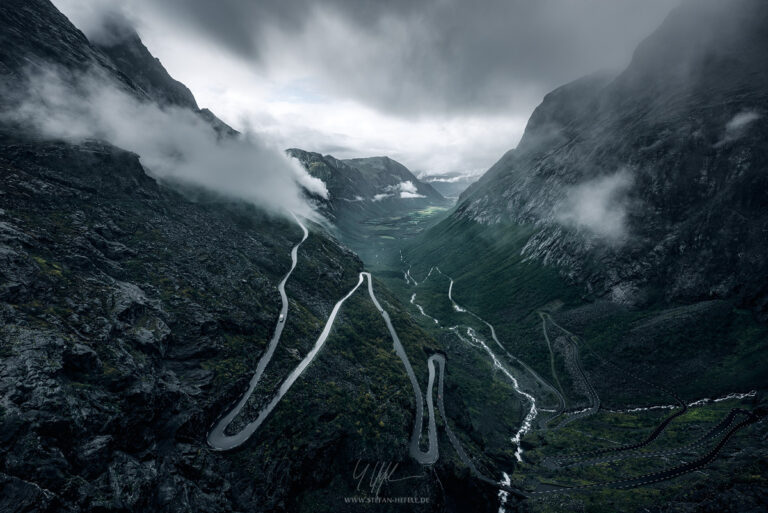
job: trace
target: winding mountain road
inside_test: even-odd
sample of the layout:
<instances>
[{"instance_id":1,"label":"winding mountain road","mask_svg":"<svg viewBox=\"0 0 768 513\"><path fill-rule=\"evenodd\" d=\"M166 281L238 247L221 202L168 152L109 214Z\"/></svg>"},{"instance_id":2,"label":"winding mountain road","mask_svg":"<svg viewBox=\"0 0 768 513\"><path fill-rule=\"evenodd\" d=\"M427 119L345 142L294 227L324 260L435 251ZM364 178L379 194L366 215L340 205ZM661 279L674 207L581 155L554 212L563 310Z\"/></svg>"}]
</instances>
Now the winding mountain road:
<instances>
[{"instance_id":1,"label":"winding mountain road","mask_svg":"<svg viewBox=\"0 0 768 513\"><path fill-rule=\"evenodd\" d=\"M573 462L560 465L560 468L566 468L586 466L618 461L629 459L652 458L662 458L695 450L703 447L706 443L719 435L729 429L739 415L743 414L744 410L733 409L721 421L712 427L700 437L684 445L671 449L667 449L655 451L625 453L611 453L593 458L589 459L584 459Z\"/></svg>"},{"instance_id":2,"label":"winding mountain road","mask_svg":"<svg viewBox=\"0 0 768 513\"><path fill-rule=\"evenodd\" d=\"M361 272L357 283L346 295L335 304L321 333L312 349L282 383L274 397L259 413L257 418L234 435L226 435L225 430L242 410L254 391L279 342L288 311L288 303L284 287L296 265L298 248L307 239L308 231L301 221L294 216L304 233L304 238L291 250L292 266L278 286L283 303L274 334L266 351L257 365L257 369L246 392L234 407L215 424L208 436L208 443L214 450L221 451L231 450L243 444L254 434L316 357L328 338L337 316L345 301L351 297L366 279L370 300L382 316L392 339L395 352L402 361L413 390L416 406L415 419L409 446L409 454L418 462L425 465L435 464L439 454L433 394L436 362L439 370L438 385L438 406L450 441L463 463L468 466L475 477L507 492L522 497L527 496L521 490L499 483L482 474L467 455L458 439L450 429L443 402L445 359L443 354L433 354L428 359L428 382L426 395L428 447L424 452L420 447L424 421L424 397L406 352L386 310L380 304L375 296L371 273Z\"/></svg>"},{"instance_id":3,"label":"winding mountain road","mask_svg":"<svg viewBox=\"0 0 768 513\"><path fill-rule=\"evenodd\" d=\"M225 430L241 412L256 388L279 343L288 314L289 304L284 286L297 265L299 247L308 238L309 232L304 224L294 216L303 233L302 240L291 249L291 267L278 285L282 304L273 335L257 366L248 388L236 405L213 426L206 440L213 450L222 451L231 450L245 443L257 430L314 360L326 342L342 306L367 280L368 296L384 320L391 337L395 352L402 362L413 390L416 409L414 423L409 444L409 453L419 464L432 465L438 460L439 452L433 392L437 373L437 405L447 435L460 460L469 468L474 477L502 491L522 497L591 489L599 487L630 488L673 478L682 474L695 471L711 462L730 438L740 429L759 420L764 414L756 415L746 410L735 409L723 420L698 439L678 449L644 454L639 457L651 457L672 454L699 447L720 434L721 438L712 450L693 462L636 477L575 487L563 487L551 490L527 492L510 486L508 481L502 482L491 479L479 471L451 429L443 402L446 360L443 354L433 354L427 359L428 379L425 399L409 359L387 312L378 301L374 292L372 276L367 272L359 272L357 284L335 304L313 347L282 383L273 398L259 412L256 419L248 423L237 434L227 435ZM513 441L518 447L516 455L521 461L520 439L530 429L537 412L535 397L521 389L517 380L506 368L481 337L469 326L466 333L478 347L482 347L491 357L494 363L512 382L516 392L531 403L531 407ZM561 461L588 456L594 459L583 463L594 464L613 460L606 453L627 451L647 445L657 437L671 420L684 412L687 405L683 404L682 411L670 416L645 441L621 447L570 455L556 460ZM455 310L471 315L488 327L495 342L512 360L517 362L548 388L564 403L562 395L522 361L509 354L499 341L492 325L470 311L457 304L452 298L453 280L446 276L450 281L448 296ZM427 450L420 448L424 424L424 402L427 408ZM552 323L571 337L576 338L549 318ZM742 415L747 417L734 425L736 418ZM408 272L408 278L417 284Z\"/></svg>"},{"instance_id":4,"label":"winding mountain road","mask_svg":"<svg viewBox=\"0 0 768 513\"><path fill-rule=\"evenodd\" d=\"M745 419L730 427L714 447L704 455L691 462L642 475L614 481L595 483L573 487L565 486L561 488L549 490L528 492L531 496L548 494L581 491L586 491L597 488L612 488L623 489L639 487L675 478L679 476L699 470L712 462L733 435L743 428L760 420L764 416L764 412L757 415L749 411L741 409L734 409L729 416L744 415ZM732 419L728 419L728 425L732 425Z\"/></svg>"},{"instance_id":5,"label":"winding mountain road","mask_svg":"<svg viewBox=\"0 0 768 513\"><path fill-rule=\"evenodd\" d=\"M497 336L494 326L470 310L461 306L454 300L452 296L454 281L451 277L441 272L439 268L435 268L440 274L446 277L450 281L448 293L448 297L454 308L457 312L466 313L470 315L488 327L490 331L492 339L496 344L505 354L509 359L519 365L530 374L541 384L543 388L550 390L558 399L559 402L564 403L564 398L559 390L542 377L532 368L522 360L512 354L502 345Z\"/></svg>"},{"instance_id":6,"label":"winding mountain road","mask_svg":"<svg viewBox=\"0 0 768 513\"><path fill-rule=\"evenodd\" d=\"M546 327L547 320L541 312L539 312L542 322L542 331L549 350L550 358L550 371L557 386L558 408L550 418L546 419L545 425L561 415L565 411L566 403L564 396L564 390L557 374L555 366L554 352L548 334Z\"/></svg>"},{"instance_id":7,"label":"winding mountain road","mask_svg":"<svg viewBox=\"0 0 768 513\"><path fill-rule=\"evenodd\" d=\"M547 342L550 353L550 361L551 371L556 382L561 386L554 367L554 354L550 340L546 328L547 322L550 322L556 327L566 334L566 359L572 366L571 374L575 374L582 384L590 403L589 407L570 414L568 418L558 424L555 428L560 428L570 423L594 414L600 409L600 398L584 370L580 358L577 337L560 326L552 320L550 315L539 310L538 314L542 320L542 331ZM547 420L548 423L561 415L564 411L565 401L561 394L561 404L564 408Z\"/></svg>"},{"instance_id":8,"label":"winding mountain road","mask_svg":"<svg viewBox=\"0 0 768 513\"><path fill-rule=\"evenodd\" d=\"M554 461L562 468L567 467L599 464L629 458L660 458L701 448L713 439L717 439L716 445L708 452L692 462L643 475L619 480L593 483L574 487L562 485L555 489L521 492L529 497L575 491L585 491L601 488L633 488L671 479L700 469L712 462L728 441L737 431L759 420L764 414L756 415L744 409L734 409L718 423L697 439L677 448L648 452L633 452L652 443L674 419L687 411L688 405L673 392L651 383L630 373L622 371L644 383L664 391L676 399L679 410L666 418L642 441L610 448L570 454L559 458L545 458L545 460ZM578 351L578 337L558 324L547 313L539 312L542 320L542 328L550 350L552 374L559 384L554 367L554 356L546 328L547 321L566 335L571 351L571 356L575 369L584 385L590 401L590 407L578 412L561 425L597 412L601 407L600 398L583 370ZM455 311L471 315L488 326L495 342L506 352L495 335L495 328L480 317L458 304L452 296L454 282L451 277L434 268L450 280L448 296ZM508 373L493 353L472 328L467 328L467 334L472 340L472 344L488 351L497 367ZM560 408L555 417L562 413L565 401L560 391L541 379L560 399ZM475 476L492 484L501 490L506 491L506 483L492 482L480 474ZM517 361L539 379L538 375L524 363L507 352L508 356ZM457 326L449 328L462 340ZM473 474L478 474L473 466L468 465ZM747 418L737 423L738 417L743 415ZM451 439L451 433L446 420L446 429ZM740 394L732 394L735 398Z\"/></svg>"},{"instance_id":9,"label":"winding mountain road","mask_svg":"<svg viewBox=\"0 0 768 513\"><path fill-rule=\"evenodd\" d=\"M302 240L293 247L290 254L292 263L290 268L277 287L281 297L281 309L274 332L265 352L260 359L247 391L233 409L217 423L208 436L208 443L214 450L226 450L234 448L245 442L259 426L261 422L248 424L238 435L226 436L225 430L243 408L255 390L267 365L271 361L282 334L287 317L289 304L285 288L286 283L296 266L298 258L298 249L308 237L309 233L306 227L295 214L292 214L295 220L302 230L303 234Z\"/></svg>"}]
</instances>

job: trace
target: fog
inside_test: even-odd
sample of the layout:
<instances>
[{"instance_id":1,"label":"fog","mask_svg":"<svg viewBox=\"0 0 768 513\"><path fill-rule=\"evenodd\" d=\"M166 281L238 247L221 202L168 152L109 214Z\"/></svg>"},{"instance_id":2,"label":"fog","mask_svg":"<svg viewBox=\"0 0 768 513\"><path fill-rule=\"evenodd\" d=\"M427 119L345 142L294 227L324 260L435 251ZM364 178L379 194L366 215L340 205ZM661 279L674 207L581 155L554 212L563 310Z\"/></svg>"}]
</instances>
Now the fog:
<instances>
[{"instance_id":1,"label":"fog","mask_svg":"<svg viewBox=\"0 0 768 513\"><path fill-rule=\"evenodd\" d=\"M578 184L567 189L563 200L555 206L555 217L557 221L566 226L578 229L605 240L610 243L619 244L625 241L629 235L627 224L627 219L629 204L628 194L633 184L633 177L627 169L621 169L614 173Z\"/></svg>"},{"instance_id":2,"label":"fog","mask_svg":"<svg viewBox=\"0 0 768 513\"><path fill-rule=\"evenodd\" d=\"M380 201L387 198L394 197L398 197L401 199L412 199L423 198L427 197L419 193L415 184L410 180L408 181L404 181L394 185L388 186L385 188L385 192L377 194L373 197L373 201Z\"/></svg>"},{"instance_id":3,"label":"fog","mask_svg":"<svg viewBox=\"0 0 768 513\"><path fill-rule=\"evenodd\" d=\"M282 147L295 147L345 158L386 154L413 170L434 174L450 172L482 172L518 143L530 114L546 93L563 84L599 69L621 69L629 62L634 47L657 27L678 0L486 0L478 3L461 0L400 0L384 2L372 0L252 0L162 0L53 0L56 5L92 38L105 38L100 12L119 10L133 22L150 50L159 57L172 75L192 89L199 103L209 107L236 129L251 126L281 142Z\"/></svg>"},{"instance_id":4,"label":"fog","mask_svg":"<svg viewBox=\"0 0 768 513\"><path fill-rule=\"evenodd\" d=\"M624 66L636 44L657 26L678 0L536 0L485 0L477 3L460 0L329 0L322 2L310 0L261 0L247 3L240 0L165 0L161 2L134 0L132 12L139 18L144 11L166 20L172 30L189 30L252 62L266 73L281 75L301 69L330 93L356 99L390 112L396 111L408 117L431 113L478 111L490 112L533 102L553 87L600 68ZM83 2L79 0L58 0L62 3ZM103 0L95 3L116 4Z\"/></svg>"},{"instance_id":5,"label":"fog","mask_svg":"<svg viewBox=\"0 0 768 513\"><path fill-rule=\"evenodd\" d=\"M161 108L155 104L140 100L96 71L74 75L52 67L29 73L16 108L1 115L8 121L18 123L44 137L78 142L90 139L99 139L138 154L145 169L154 177L202 186L225 195L245 200L276 213L294 212L299 215L315 219L319 216L305 198L304 189L315 195L327 197L328 193L323 182L310 176L299 163L254 133L235 138L219 137L209 124L192 111L179 108Z\"/></svg>"},{"instance_id":6,"label":"fog","mask_svg":"<svg viewBox=\"0 0 768 513\"><path fill-rule=\"evenodd\" d=\"M730 140L736 139L742 136L747 129L749 125L756 121L762 117L757 111L744 111L737 114L726 124L725 131L725 139Z\"/></svg>"}]
</instances>

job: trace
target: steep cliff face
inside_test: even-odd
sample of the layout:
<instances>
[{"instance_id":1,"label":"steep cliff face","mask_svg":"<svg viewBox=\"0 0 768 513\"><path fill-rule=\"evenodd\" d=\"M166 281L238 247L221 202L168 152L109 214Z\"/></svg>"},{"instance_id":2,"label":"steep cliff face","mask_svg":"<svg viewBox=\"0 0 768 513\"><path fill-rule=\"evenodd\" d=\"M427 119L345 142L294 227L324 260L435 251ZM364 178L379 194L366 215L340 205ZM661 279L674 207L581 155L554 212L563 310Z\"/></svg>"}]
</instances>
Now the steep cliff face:
<instances>
[{"instance_id":1,"label":"steep cliff face","mask_svg":"<svg viewBox=\"0 0 768 513\"><path fill-rule=\"evenodd\" d=\"M276 287L291 265L290 250L303 236L297 225L248 204L196 189L159 183L145 172L138 156L102 141L75 143L42 139L37 133L0 121L0 438L0 511L251 511L296 510L323 505L332 509L355 490L352 469L357 459L407 458L407 442L412 423L413 397L400 392L409 384L398 358L386 350L387 330L376 308L359 291L342 310L327 345L254 438L233 454L211 451L205 441L212 424L245 389L273 331L281 305ZM97 69L141 100L194 109L194 99L172 83L161 68L142 74L146 62L155 62L137 39L132 41L131 59L111 58L81 35L47 0L10 0L0 3L0 69L5 80L17 81L28 76L28 69L54 65L73 72ZM291 306L282 339L248 411L259 409L312 347L335 303L357 283L362 261L313 224L298 254L298 264L286 287ZM392 296L377 285L377 293L412 356L434 353L433 341L409 320ZM437 489L430 480L421 480L416 489L434 498ZM388 401L371 401L371 391L390 390ZM13 104L8 88L0 89L0 105ZM222 134L227 131L210 112L201 111ZM424 361L414 362L420 375L427 374Z\"/></svg>"},{"instance_id":2,"label":"steep cliff face","mask_svg":"<svg viewBox=\"0 0 768 513\"><path fill-rule=\"evenodd\" d=\"M287 150L288 155L298 160L311 175L323 181L330 192L328 200L321 203L324 212L329 219L339 222L339 215L345 217L351 213L362 213L371 207L370 203L376 192L360 171L329 155L324 156L318 153L293 148Z\"/></svg>"},{"instance_id":3,"label":"steep cliff face","mask_svg":"<svg viewBox=\"0 0 768 513\"><path fill-rule=\"evenodd\" d=\"M139 100L154 103L161 107L174 107L191 110L211 125L221 137L233 137L239 134L207 109L198 109L195 98L186 86L172 78L159 61L149 52L133 29L122 20L104 21L115 25L108 29L118 35L99 44L93 43L48 1L35 1L7 0L0 11L0 24L3 28L0 39L4 51L0 55L0 108L14 108L18 101L17 95L25 93L19 86L31 77L42 77L49 72L62 73L64 78L85 75L103 78L127 91Z\"/></svg>"},{"instance_id":4,"label":"steep cliff face","mask_svg":"<svg viewBox=\"0 0 768 513\"><path fill-rule=\"evenodd\" d=\"M181 107L193 110L198 110L197 103L192 93L185 85L171 77L158 59L153 56L145 46L133 28L126 26L122 20L115 18L105 20L106 25L104 30L117 35L113 38L95 43L95 47L108 56L117 69L128 77L155 102L162 106L168 105Z\"/></svg>"},{"instance_id":5,"label":"steep cliff face","mask_svg":"<svg viewBox=\"0 0 768 513\"><path fill-rule=\"evenodd\" d=\"M519 147L505 155L486 175L462 195L455 216L484 223L512 223L536 226L522 253L528 257L551 264L592 291L622 302L643 302L659 292L666 299L694 300L710 297L738 297L765 313L768 306L768 286L765 282L768 221L768 75L761 49L768 47L768 5L757 0L687 2L671 13L658 30L639 46L629 67L615 78L600 74L576 81L549 94L532 115Z\"/></svg>"},{"instance_id":6,"label":"steep cliff face","mask_svg":"<svg viewBox=\"0 0 768 513\"><path fill-rule=\"evenodd\" d=\"M0 11L0 26L4 27L0 35L0 45L4 49L0 56L0 83L4 89L0 102L9 103L14 99L8 96L8 89L14 84L24 79L25 75L36 72L53 65L75 71L84 72L90 69L96 69L111 76L117 82L146 98L128 77L120 73L109 58L90 44L86 37L62 14L49 2L14 0L3 1Z\"/></svg>"}]
</instances>

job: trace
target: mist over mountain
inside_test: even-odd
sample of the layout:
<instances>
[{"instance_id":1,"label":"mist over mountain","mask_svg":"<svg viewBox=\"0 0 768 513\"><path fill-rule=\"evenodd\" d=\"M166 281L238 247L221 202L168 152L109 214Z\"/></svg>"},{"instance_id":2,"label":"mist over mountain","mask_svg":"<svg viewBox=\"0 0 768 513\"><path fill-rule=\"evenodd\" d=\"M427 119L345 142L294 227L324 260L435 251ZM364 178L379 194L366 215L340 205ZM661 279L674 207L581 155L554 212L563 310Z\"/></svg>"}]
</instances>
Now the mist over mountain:
<instances>
[{"instance_id":1,"label":"mist over mountain","mask_svg":"<svg viewBox=\"0 0 768 513\"><path fill-rule=\"evenodd\" d=\"M590 73L546 93L519 134L520 107L545 84L618 57L668 7L668 1L490 2L481 6L452 0L404 2L150 2L2 0L0 15L0 512L335 512L382 511L530 513L608 512L670 513L763 511L768 493L768 280L768 4L762 0L684 0L641 42L623 70ZM511 147L483 175L474 174L490 148ZM297 148L325 148L337 155L381 155L342 159ZM192 90L167 70L193 71ZM370 123L372 108L398 119ZM82 23L83 34L56 6Z\"/></svg>"},{"instance_id":2,"label":"mist over mountain","mask_svg":"<svg viewBox=\"0 0 768 513\"><path fill-rule=\"evenodd\" d=\"M564 274L596 291L627 302L643 302L655 287L669 300L736 296L765 313L768 292L759 276L765 275L766 178L766 123L768 74L761 49L768 45L765 29L768 12L763 2L747 0L735 2L685 2L638 48L629 67L617 76L601 74L575 81L547 95L531 117L519 146L507 154L461 196L455 216L485 223L520 223L537 227L522 252L527 257L557 265Z\"/></svg>"},{"instance_id":3,"label":"mist over mountain","mask_svg":"<svg viewBox=\"0 0 768 513\"><path fill-rule=\"evenodd\" d=\"M457 200L462 193L472 184L480 178L480 175L471 173L450 172L439 174L421 174L420 179L425 182L428 183L445 197L450 199Z\"/></svg>"},{"instance_id":4,"label":"mist over mountain","mask_svg":"<svg viewBox=\"0 0 768 513\"><path fill-rule=\"evenodd\" d=\"M615 470L662 480L700 467L708 457L647 474L641 460L658 464L657 456L680 453L670 444L660 451L651 448L659 436L687 414L687 406L668 414L647 437L582 453L582 442L565 457L558 456L569 425L581 426L600 433L613 412L650 412L637 400L653 387L685 405L686 398L754 387L758 398L767 369L760 362L768 350L764 328L768 302L766 251L768 173L768 69L764 61L768 43L768 3L752 0L726 1L683 1L636 50L630 64L622 72L598 72L569 83L547 94L531 116L519 144L501 157L483 176L464 191L449 216L402 246L400 258L407 264L407 278L431 281L437 269L451 280L449 294L455 310L473 312L494 328L490 340L500 340L554 381L551 386L562 394L553 416L564 421L545 424L558 432L539 432L533 443L540 458L522 475L511 475L510 482L533 482L532 474L548 480L564 468L585 481L569 481L567 487L596 482L595 472L607 471L606 481L616 479ZM766 485L762 477L752 486L741 484L739 466L712 465L713 485L677 482L660 492L666 499L644 501L639 495L606 493L599 498L546 502L541 511L598 510L610 502L610 510L692 511L756 509ZM434 285L414 285L412 299L426 315L444 318L446 309L434 298ZM756 430L744 439L753 454L766 454ZM465 332L469 342L483 326L480 322ZM736 459L739 448L722 449ZM618 483L644 483L643 476Z\"/></svg>"},{"instance_id":5,"label":"mist over mountain","mask_svg":"<svg viewBox=\"0 0 768 513\"><path fill-rule=\"evenodd\" d=\"M317 215L304 198L304 190L323 196L326 192L323 184L313 178L260 135L250 134L240 137L208 110L200 110L188 89L171 78L130 29L120 26L121 39L106 46L104 52L92 45L59 12L51 13L35 3L24 6L8 5L1 21L9 28L4 34L3 75L0 79L5 92L0 109L0 116L17 131L50 138L78 141L96 138L105 140L139 154L150 172L160 178L205 186L223 193L251 201L283 215L292 210L305 216Z\"/></svg>"},{"instance_id":6,"label":"mist over mountain","mask_svg":"<svg viewBox=\"0 0 768 513\"><path fill-rule=\"evenodd\" d=\"M312 200L327 201L326 186L283 153L252 134L239 135L206 110L199 110L189 91L165 72L132 31L106 48L89 42L48 0L14 1L0 3L0 107L0 428L4 440L0 455L0 511L234 511L293 510L318 501L314 495L336 475L350 476L336 488L340 494L354 494L353 466L358 458L394 453L405 461L413 395L374 405L365 396L374 375L377 390L399 390L406 377L399 358L380 349L386 329L374 304L359 292L338 316L355 330L334 330L325 350L293 386L291 409L279 409L255 438L235 453L217 451L207 440L212 426L242 397L247 398L231 429L248 422L278 392L299 359L314 360L313 346L336 302L358 288L363 262L311 220L322 220ZM373 281L369 285L398 328L404 349L415 355L434 353L434 339L415 326L391 293ZM245 395L254 370L264 359L277 322L289 342L272 355L258 391ZM415 483L424 495L434 497L436 481L429 479ZM280 284L290 279L281 309ZM329 380L346 388L324 387ZM425 375L424 360L414 364Z\"/></svg>"}]
</instances>

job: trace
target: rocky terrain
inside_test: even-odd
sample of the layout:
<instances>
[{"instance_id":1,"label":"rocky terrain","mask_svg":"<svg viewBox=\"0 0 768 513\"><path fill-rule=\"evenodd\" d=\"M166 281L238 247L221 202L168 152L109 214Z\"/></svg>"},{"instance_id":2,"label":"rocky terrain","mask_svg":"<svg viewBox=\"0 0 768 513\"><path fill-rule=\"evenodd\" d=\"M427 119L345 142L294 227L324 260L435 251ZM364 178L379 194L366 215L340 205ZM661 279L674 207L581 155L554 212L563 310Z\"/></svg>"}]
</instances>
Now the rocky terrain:
<instances>
[{"instance_id":1,"label":"rocky terrain","mask_svg":"<svg viewBox=\"0 0 768 513\"><path fill-rule=\"evenodd\" d=\"M301 162L310 174L326 182L329 192L329 199L324 209L329 218L342 225L350 221L357 223L374 218L436 204L447 204L446 199L430 185L421 181L403 165L387 157L375 157L340 160L330 155L324 155L293 148L286 152Z\"/></svg>"},{"instance_id":2,"label":"rocky terrain","mask_svg":"<svg viewBox=\"0 0 768 513\"><path fill-rule=\"evenodd\" d=\"M461 196L455 217L486 223L510 223L535 226L522 252L529 258L556 266L561 273L587 290L625 304L736 297L765 317L768 300L766 285L767 197L768 74L762 49L767 46L768 6L759 0L741 0L727 3L710 0L684 2L637 49L630 65L618 75L602 73L573 82L547 95L531 117L521 142ZM579 207L589 203L592 210Z\"/></svg>"},{"instance_id":3,"label":"rocky terrain","mask_svg":"<svg viewBox=\"0 0 768 513\"><path fill-rule=\"evenodd\" d=\"M445 300L445 284L424 278L435 268L454 278L453 300L490 322L503 346L561 389L572 416L556 429L542 430L522 439L530 458L510 480L530 478L544 484L571 480L567 486L648 473L671 459L631 459L559 473L541 468L537 453L580 452L577 448L642 440L662 418L641 409L628 418L610 418L621 411L668 403L674 394L686 401L755 390L747 408L753 412L765 407L768 346L768 260L768 208L768 73L762 49L768 47L768 3L752 0L683 2L638 48L625 71L595 73L551 91L533 112L521 141L463 193L450 215L391 256L391 288L449 326L473 321L456 315ZM605 491L530 503L534 511L758 511L768 489L762 464L767 454L764 419L750 427L739 441L728 442L700 482L685 478L620 492ZM708 420L698 427L681 417L668 425L685 437L718 421L728 410L707 413L690 411L691 419ZM544 313L569 330L568 338L541 326ZM419 284L399 285L406 270ZM674 448L674 436L666 434L663 442ZM596 392L601 406L590 408Z\"/></svg>"},{"instance_id":4,"label":"rocky terrain","mask_svg":"<svg viewBox=\"0 0 768 513\"><path fill-rule=\"evenodd\" d=\"M213 423L243 392L274 327L281 301L275 287L290 265L290 249L301 237L301 230L288 216L267 213L252 205L188 185L158 181L134 154L99 140L75 142L44 139L16 121L0 123L0 449L0 511L338 511L359 509L345 504L343 497L362 493L353 474L356 462L397 461L404 475L417 475L418 479L384 486L387 494L424 496L423 510L462 510L463 501L481 500L493 510L495 491L462 479L462 470L449 454L427 475L407 457L407 444L413 421L413 396L408 394L408 380L377 310L361 292L349 299L325 348L263 428L238 451L212 452L204 442ZM17 85L31 68L55 65L70 71L97 69L141 101L183 107L204 117L221 136L237 135L207 110L199 111L191 93L168 75L133 33L106 46L93 44L46 0L13 0L0 3L0 79L0 107L13 107ZM275 387L311 347L332 307L356 282L363 262L314 223L286 289L292 305L283 340L265 378L266 387ZM440 347L405 315L396 299L377 283L377 295L391 317L419 377L426 376L426 358ZM439 483L458 483L446 493ZM454 404L462 403L454 390Z\"/></svg>"},{"instance_id":5,"label":"rocky terrain","mask_svg":"<svg viewBox=\"0 0 768 513\"><path fill-rule=\"evenodd\" d=\"M331 222L331 229L369 265L375 264L381 255L393 250L392 240L414 236L410 231L420 230L432 224L432 217L448 208L451 203L429 184L421 181L403 165L387 157L376 157L339 160L330 155L323 155L293 148L287 151L289 155L297 159L311 175L322 180L327 186L330 198L314 198L318 207Z\"/></svg>"},{"instance_id":6,"label":"rocky terrain","mask_svg":"<svg viewBox=\"0 0 768 513\"><path fill-rule=\"evenodd\" d=\"M239 134L197 103L191 92L167 73L124 20L111 20L110 38L90 41L46 0L4 0L0 5L0 496L0 512L360 511L347 497L417 497L422 503L370 505L384 511L504 511L759 511L766 498L765 384L768 356L766 314L766 70L759 55L766 44L766 5L755 0L738 0L739 10L711 0L684 3L640 48L624 73L592 75L553 91L533 114L522 142L463 194L452 216L434 226L448 201L400 164L385 157L344 160L294 149L288 152L328 187L329 199L303 190L330 222L305 220L310 230L286 287L290 308L281 340L255 394L230 429L248 424L312 347L331 311L368 265L381 306L387 311L425 392L429 357L445 360L445 385L436 430L440 456L434 466L417 465L407 451L416 407L410 384L380 313L361 288L343 305L324 348L252 438L234 451L216 452L205 443L212 427L245 391L280 317L277 285L291 266L290 252L303 235L291 216L182 182L159 179L143 157L104 140L47 138L6 113L16 107L26 80L47 68L98 74L142 104L185 111L221 144L238 140ZM690 460L701 454L678 450L722 420L731 408L759 413L725 445L710 465L681 477L623 490L597 487L590 492L500 498L495 478L532 492L638 476L680 463L665 450ZM563 470L542 462L589 448L636 443L663 422L667 409L628 415L623 409L668 403L671 396L702 404L679 415L651 448L666 455ZM541 382L556 379L569 409L592 408L551 427L541 417L513 444L531 405L518 388L536 393L539 407L553 413L559 401ZM359 469L398 466L379 494ZM452 448L461 445L475 470ZM578 209L585 197L597 210Z\"/></svg>"}]
</instances>

